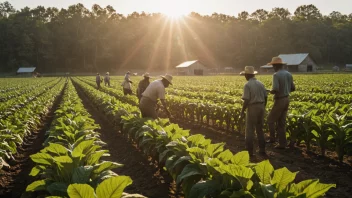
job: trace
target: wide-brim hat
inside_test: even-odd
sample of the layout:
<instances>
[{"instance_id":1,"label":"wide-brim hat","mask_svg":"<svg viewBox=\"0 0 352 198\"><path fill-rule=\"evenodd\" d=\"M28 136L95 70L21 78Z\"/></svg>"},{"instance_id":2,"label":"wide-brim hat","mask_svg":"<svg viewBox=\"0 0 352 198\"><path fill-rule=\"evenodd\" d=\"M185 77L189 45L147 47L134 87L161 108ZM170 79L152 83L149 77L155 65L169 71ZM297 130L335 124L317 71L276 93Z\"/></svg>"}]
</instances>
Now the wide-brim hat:
<instances>
[{"instance_id":1,"label":"wide-brim hat","mask_svg":"<svg viewBox=\"0 0 352 198\"><path fill-rule=\"evenodd\" d=\"M172 81L173 77L171 75L167 74L164 76L162 76L160 77L166 80L172 85Z\"/></svg>"},{"instance_id":2,"label":"wide-brim hat","mask_svg":"<svg viewBox=\"0 0 352 198\"><path fill-rule=\"evenodd\" d=\"M245 70L241 72L240 71L240 75L249 74L256 74L259 72L255 71L253 66L245 66Z\"/></svg>"},{"instance_id":3,"label":"wide-brim hat","mask_svg":"<svg viewBox=\"0 0 352 198\"><path fill-rule=\"evenodd\" d=\"M271 63L270 61L267 65L281 64L284 65L288 63L283 62L281 58L279 57L273 57Z\"/></svg>"},{"instance_id":4,"label":"wide-brim hat","mask_svg":"<svg viewBox=\"0 0 352 198\"><path fill-rule=\"evenodd\" d=\"M128 70L126 74L130 74L130 70L129 72Z\"/></svg>"},{"instance_id":5,"label":"wide-brim hat","mask_svg":"<svg viewBox=\"0 0 352 198\"><path fill-rule=\"evenodd\" d=\"M106 75L109 75L109 72L106 72Z\"/></svg>"},{"instance_id":6,"label":"wide-brim hat","mask_svg":"<svg viewBox=\"0 0 352 198\"><path fill-rule=\"evenodd\" d=\"M146 73L142 75L143 77L147 78L151 78L149 73Z\"/></svg>"}]
</instances>

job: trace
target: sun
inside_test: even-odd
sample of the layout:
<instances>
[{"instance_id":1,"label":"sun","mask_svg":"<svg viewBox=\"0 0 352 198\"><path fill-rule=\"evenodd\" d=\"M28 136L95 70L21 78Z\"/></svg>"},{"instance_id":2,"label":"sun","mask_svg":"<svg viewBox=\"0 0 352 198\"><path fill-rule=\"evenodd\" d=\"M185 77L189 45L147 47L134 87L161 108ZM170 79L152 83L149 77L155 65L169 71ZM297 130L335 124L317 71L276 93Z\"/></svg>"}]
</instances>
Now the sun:
<instances>
[{"instance_id":1,"label":"sun","mask_svg":"<svg viewBox=\"0 0 352 198\"><path fill-rule=\"evenodd\" d=\"M183 17L190 13L189 8L188 6L187 8L187 1L183 0L170 0L166 1L164 0L163 2L158 5L161 12L167 16L172 19L178 19Z\"/></svg>"}]
</instances>

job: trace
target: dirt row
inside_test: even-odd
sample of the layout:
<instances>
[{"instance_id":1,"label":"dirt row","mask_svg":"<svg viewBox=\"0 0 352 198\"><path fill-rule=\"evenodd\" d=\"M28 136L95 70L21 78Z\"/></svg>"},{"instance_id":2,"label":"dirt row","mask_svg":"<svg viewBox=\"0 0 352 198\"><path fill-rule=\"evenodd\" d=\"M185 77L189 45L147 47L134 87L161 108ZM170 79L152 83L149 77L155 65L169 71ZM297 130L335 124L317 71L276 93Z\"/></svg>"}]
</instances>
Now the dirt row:
<instances>
[{"instance_id":1,"label":"dirt row","mask_svg":"<svg viewBox=\"0 0 352 198\"><path fill-rule=\"evenodd\" d=\"M275 169L285 167L294 172L299 171L295 182L299 182L303 180L317 178L324 183L334 183L338 186L328 191L325 197L332 197L347 198L352 196L352 167L348 160L342 164L333 159L337 155L333 152L327 152L327 157L323 157L311 152L307 152L304 146L291 149L281 150L274 149L275 144L267 144L266 146L267 156L263 157L258 155L251 159L252 162L259 162L268 159ZM202 134L211 139L213 143L225 142L226 146L225 147L235 153L245 150L245 138L242 134L236 133L232 133L230 134L213 128L197 126L190 123L186 123L178 120L177 124L186 129L191 129L190 134ZM256 141L255 144L258 154L258 147Z\"/></svg>"},{"instance_id":2,"label":"dirt row","mask_svg":"<svg viewBox=\"0 0 352 198\"><path fill-rule=\"evenodd\" d=\"M160 172L158 167L143 155L141 151L136 148L136 145L131 144L126 138L122 136L118 129L114 128L113 124L106 120L105 116L96 109L88 98L84 94L76 84L75 86L78 94L82 100L85 107L97 124L102 128L97 131L101 133L101 140L108 144L107 145L106 149L108 149L111 156L104 159L124 164L124 167L113 170L115 172L120 175L130 176L133 181L132 185L126 188L126 193L136 193L141 194L150 198L158 198L177 197L174 192L175 188L171 178L170 178L166 172Z\"/></svg>"},{"instance_id":3,"label":"dirt row","mask_svg":"<svg viewBox=\"0 0 352 198\"><path fill-rule=\"evenodd\" d=\"M51 124L54 118L54 114L60 103L62 99L64 87L59 96L55 100L52 107L50 108L48 113L41 119L41 124L36 131L34 131L28 136L24 138L23 144L17 147L18 152L14 156L15 160L9 162L10 168L8 169L0 170L0 197L13 198L19 198L24 193L27 186L35 180L35 178L29 175L30 172L34 165L34 162L30 159L30 155L34 154L38 152L43 148L42 144L45 140L45 134L47 130L49 130Z\"/></svg>"}]
</instances>

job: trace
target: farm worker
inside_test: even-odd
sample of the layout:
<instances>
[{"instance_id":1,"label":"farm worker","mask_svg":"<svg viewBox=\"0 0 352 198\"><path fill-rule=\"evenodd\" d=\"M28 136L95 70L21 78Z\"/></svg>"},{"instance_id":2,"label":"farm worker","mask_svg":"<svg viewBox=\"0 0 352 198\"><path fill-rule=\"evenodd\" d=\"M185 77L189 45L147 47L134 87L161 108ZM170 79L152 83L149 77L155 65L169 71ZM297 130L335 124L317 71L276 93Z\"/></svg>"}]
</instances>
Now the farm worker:
<instances>
[{"instance_id":1,"label":"farm worker","mask_svg":"<svg viewBox=\"0 0 352 198\"><path fill-rule=\"evenodd\" d=\"M109 72L107 72L104 78L105 87L107 84L110 88L110 79Z\"/></svg>"},{"instance_id":2,"label":"farm worker","mask_svg":"<svg viewBox=\"0 0 352 198\"><path fill-rule=\"evenodd\" d=\"M131 87L132 81L129 79L125 80L124 80L121 85L123 88L123 92L125 96L128 95L132 95L132 87L131 89L132 85Z\"/></svg>"},{"instance_id":3,"label":"farm worker","mask_svg":"<svg viewBox=\"0 0 352 198\"><path fill-rule=\"evenodd\" d=\"M267 92L263 84L255 78L255 74L257 74L257 71L254 71L254 66L246 66L244 71L241 72L240 75L244 75L248 82L245 84L242 98L244 101L241 113L241 118L244 118L244 113L246 109L246 121L245 140L246 148L251 156L253 156L253 147L254 131L256 131L258 140L259 150L259 154L265 155L265 140L263 130L265 108L267 101Z\"/></svg>"},{"instance_id":4,"label":"farm worker","mask_svg":"<svg viewBox=\"0 0 352 198\"><path fill-rule=\"evenodd\" d=\"M142 96L142 94L146 89L150 83L149 78L150 80L150 76L149 73L144 73L146 74L143 74L144 79L139 82L137 90L137 96L139 100L139 102Z\"/></svg>"},{"instance_id":5,"label":"farm worker","mask_svg":"<svg viewBox=\"0 0 352 198\"><path fill-rule=\"evenodd\" d=\"M142 117L149 117L154 119L158 118L156 110L157 102L159 98L165 110L165 111L170 119L171 115L167 108L166 104L165 95L165 88L166 88L171 84L172 86L172 81L173 77L170 75L166 74L165 76L160 76L163 78L160 80L156 80L151 83L150 84L142 94L142 96L139 105L142 115Z\"/></svg>"},{"instance_id":6,"label":"farm worker","mask_svg":"<svg viewBox=\"0 0 352 198\"><path fill-rule=\"evenodd\" d=\"M284 63L280 57L273 57L271 62L267 65L272 65L275 71L273 75L273 80L271 94L274 94L274 103L272 108L268 115L267 120L269 126L270 136L270 140L267 142L271 143L275 142L276 138L275 137L276 133L275 132L275 123L277 123L277 134L279 145L274 148L281 149L285 149L287 144L285 127L287 114L289 105L289 96L290 92L295 91L295 86L293 82L293 78L291 74L283 68Z\"/></svg>"},{"instance_id":7,"label":"farm worker","mask_svg":"<svg viewBox=\"0 0 352 198\"><path fill-rule=\"evenodd\" d=\"M96 76L96 82L98 90L100 87L101 80L100 75L98 72Z\"/></svg>"}]
</instances>

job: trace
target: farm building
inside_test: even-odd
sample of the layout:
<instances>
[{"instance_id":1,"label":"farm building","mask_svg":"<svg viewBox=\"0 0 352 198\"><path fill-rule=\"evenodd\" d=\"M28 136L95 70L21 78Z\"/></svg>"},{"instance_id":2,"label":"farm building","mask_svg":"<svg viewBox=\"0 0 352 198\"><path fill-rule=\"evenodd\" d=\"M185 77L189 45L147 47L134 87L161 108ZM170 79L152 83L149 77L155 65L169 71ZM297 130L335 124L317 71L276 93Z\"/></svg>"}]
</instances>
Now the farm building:
<instances>
[{"instance_id":1,"label":"farm building","mask_svg":"<svg viewBox=\"0 0 352 198\"><path fill-rule=\"evenodd\" d=\"M293 72L316 72L317 70L317 65L313 59L312 59L308 53L302 53L298 54L280 54L279 56L283 61L283 62L287 63L286 67L285 67L288 71ZM262 65L261 69L264 69Z\"/></svg>"},{"instance_id":2,"label":"farm building","mask_svg":"<svg viewBox=\"0 0 352 198\"><path fill-rule=\"evenodd\" d=\"M36 67L20 67L17 71L16 75L17 73L17 75L26 76L32 76L35 72Z\"/></svg>"},{"instance_id":3,"label":"farm building","mask_svg":"<svg viewBox=\"0 0 352 198\"><path fill-rule=\"evenodd\" d=\"M192 60L194 61L187 61L182 63L177 66L176 67L177 71L177 75L205 75L206 73L206 68L201 62L197 60Z\"/></svg>"}]
</instances>

